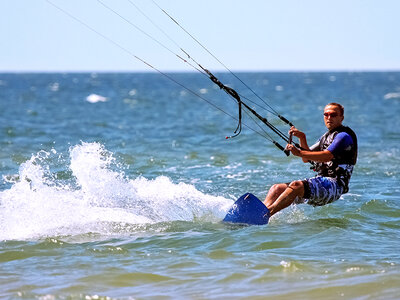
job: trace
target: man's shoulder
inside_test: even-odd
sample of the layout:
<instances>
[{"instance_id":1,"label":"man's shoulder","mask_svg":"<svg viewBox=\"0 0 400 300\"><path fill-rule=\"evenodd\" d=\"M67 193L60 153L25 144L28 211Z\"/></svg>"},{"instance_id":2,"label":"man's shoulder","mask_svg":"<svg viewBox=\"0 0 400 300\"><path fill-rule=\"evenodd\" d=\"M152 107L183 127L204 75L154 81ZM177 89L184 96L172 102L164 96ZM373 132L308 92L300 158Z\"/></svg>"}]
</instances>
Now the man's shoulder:
<instances>
[{"instance_id":1,"label":"man's shoulder","mask_svg":"<svg viewBox=\"0 0 400 300\"><path fill-rule=\"evenodd\" d=\"M339 127L336 131L340 133L346 133L353 137L354 136L356 136L356 134L353 129L347 126L342 125L342 126Z\"/></svg>"},{"instance_id":2,"label":"man's shoulder","mask_svg":"<svg viewBox=\"0 0 400 300\"><path fill-rule=\"evenodd\" d=\"M350 145L354 143L353 138L349 133L342 131L344 132L340 132L335 135L334 140L340 141L344 143L345 144Z\"/></svg>"},{"instance_id":3,"label":"man's shoulder","mask_svg":"<svg viewBox=\"0 0 400 300\"><path fill-rule=\"evenodd\" d=\"M351 139L354 144L357 145L357 136L355 132L350 127L342 125L339 129L338 127L338 135L341 134L341 136L346 138L347 139Z\"/></svg>"}]
</instances>

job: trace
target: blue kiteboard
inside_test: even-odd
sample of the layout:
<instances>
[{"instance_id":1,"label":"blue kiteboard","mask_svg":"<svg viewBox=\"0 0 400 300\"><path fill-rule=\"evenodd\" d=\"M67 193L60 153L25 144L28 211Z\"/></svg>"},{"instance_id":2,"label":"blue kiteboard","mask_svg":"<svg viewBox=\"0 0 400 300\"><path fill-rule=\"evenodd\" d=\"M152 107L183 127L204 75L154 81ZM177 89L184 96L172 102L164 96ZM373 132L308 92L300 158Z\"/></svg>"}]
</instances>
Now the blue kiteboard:
<instances>
[{"instance_id":1,"label":"blue kiteboard","mask_svg":"<svg viewBox=\"0 0 400 300\"><path fill-rule=\"evenodd\" d=\"M245 224L252 225L267 225L270 217L270 212L268 209L257 197L250 193L246 193L239 198L232 206L228 211L222 222Z\"/></svg>"}]
</instances>

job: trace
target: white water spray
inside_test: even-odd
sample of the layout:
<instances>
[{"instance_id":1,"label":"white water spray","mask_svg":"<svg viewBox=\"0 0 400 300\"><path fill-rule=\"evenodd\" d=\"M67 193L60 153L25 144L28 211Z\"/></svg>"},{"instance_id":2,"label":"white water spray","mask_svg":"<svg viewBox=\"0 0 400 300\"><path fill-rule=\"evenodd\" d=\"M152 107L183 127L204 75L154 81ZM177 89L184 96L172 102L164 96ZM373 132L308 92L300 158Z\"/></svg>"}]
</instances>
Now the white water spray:
<instances>
[{"instance_id":1,"label":"white water spray","mask_svg":"<svg viewBox=\"0 0 400 300\"><path fill-rule=\"evenodd\" d=\"M191 185L183 183L173 183L168 177L162 176L149 180L143 177L132 179L127 178L123 172L112 170L117 164L111 152L107 151L100 143L83 143L70 148L70 161L67 167L73 175L69 183L59 180L50 170L49 159L56 151L49 152L41 151L20 166L19 173L10 189L0 192L0 240L17 239L31 239L61 235L75 235L89 233L98 233L104 235L119 234L111 224L115 223L136 225L141 224L175 221L194 221L199 219L208 222L217 222L222 219L232 202L222 197L216 197L204 194Z\"/></svg>"}]
</instances>

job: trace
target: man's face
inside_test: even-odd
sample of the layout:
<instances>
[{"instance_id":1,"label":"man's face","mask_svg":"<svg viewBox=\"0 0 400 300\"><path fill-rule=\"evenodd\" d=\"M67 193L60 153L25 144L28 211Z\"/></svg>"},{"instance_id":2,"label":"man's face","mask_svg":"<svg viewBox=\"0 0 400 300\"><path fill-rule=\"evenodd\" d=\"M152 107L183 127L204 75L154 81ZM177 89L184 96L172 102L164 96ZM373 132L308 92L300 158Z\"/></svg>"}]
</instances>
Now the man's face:
<instances>
[{"instance_id":1,"label":"man's face","mask_svg":"<svg viewBox=\"0 0 400 300\"><path fill-rule=\"evenodd\" d=\"M333 105L327 105L324 110L324 120L325 124L328 129L329 130L333 129L341 125L344 118L344 116L340 114L340 111L338 107Z\"/></svg>"}]
</instances>

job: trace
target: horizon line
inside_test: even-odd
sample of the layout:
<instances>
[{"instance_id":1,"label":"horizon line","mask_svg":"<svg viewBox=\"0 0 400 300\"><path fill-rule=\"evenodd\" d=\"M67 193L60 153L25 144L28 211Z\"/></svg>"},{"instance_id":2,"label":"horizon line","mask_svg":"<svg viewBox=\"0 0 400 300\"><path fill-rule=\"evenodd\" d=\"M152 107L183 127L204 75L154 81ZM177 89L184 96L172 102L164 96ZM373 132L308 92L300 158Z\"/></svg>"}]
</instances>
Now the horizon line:
<instances>
[{"instance_id":1,"label":"horizon line","mask_svg":"<svg viewBox=\"0 0 400 300\"><path fill-rule=\"evenodd\" d=\"M330 73L367 73L400 72L400 68L396 69L379 68L361 69L355 68L353 69L287 69L245 70L246 69L237 70L231 69L232 72L237 73ZM26 74L31 73L31 74L42 73L60 73L58 74L67 73L153 73L157 74L164 73L199 73L194 70L151 70L110 70L106 69L100 70L91 69L83 70L76 70L70 69L72 70L0 70L0 74L11 74L22 73ZM213 69L213 72L222 73L230 73L225 69Z\"/></svg>"}]
</instances>

